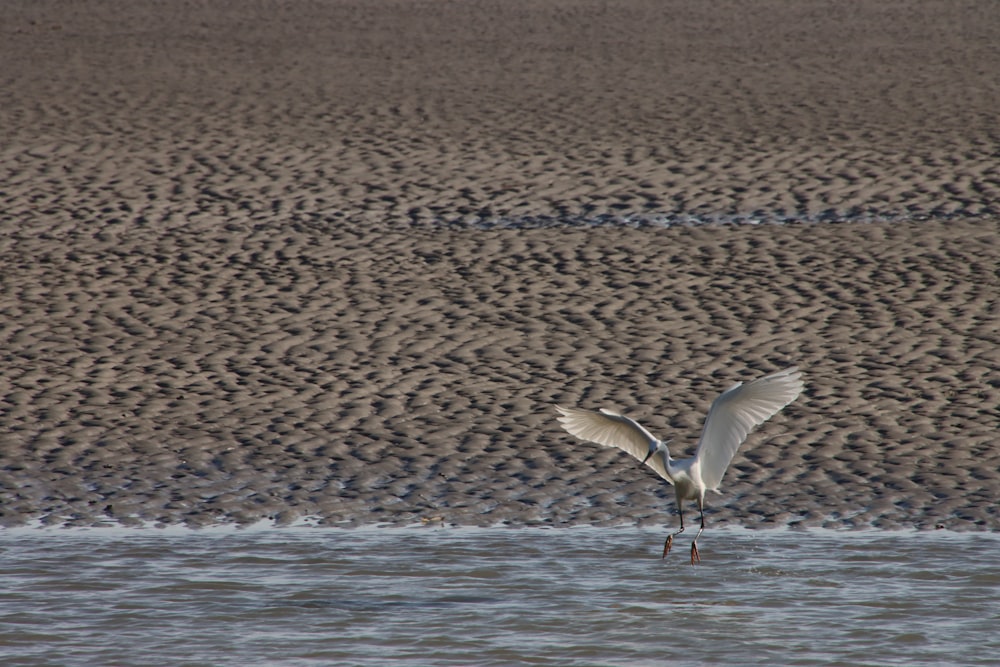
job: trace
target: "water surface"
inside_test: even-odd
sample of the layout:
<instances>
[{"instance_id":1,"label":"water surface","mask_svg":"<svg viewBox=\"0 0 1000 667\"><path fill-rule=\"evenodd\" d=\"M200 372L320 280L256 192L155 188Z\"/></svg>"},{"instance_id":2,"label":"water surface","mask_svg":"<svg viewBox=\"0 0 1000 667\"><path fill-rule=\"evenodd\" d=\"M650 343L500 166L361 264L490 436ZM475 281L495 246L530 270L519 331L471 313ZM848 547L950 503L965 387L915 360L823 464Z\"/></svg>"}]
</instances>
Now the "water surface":
<instances>
[{"instance_id":1,"label":"water surface","mask_svg":"<svg viewBox=\"0 0 1000 667\"><path fill-rule=\"evenodd\" d=\"M606 665L713 664L880 665L995 664L1000 651L1000 536L993 534L713 530L700 541L703 562L695 568L688 563L686 539L664 562L658 558L664 532L644 529L334 529L205 530L17 529L0 532L3 589L0 593L0 660L5 665Z\"/></svg>"}]
</instances>

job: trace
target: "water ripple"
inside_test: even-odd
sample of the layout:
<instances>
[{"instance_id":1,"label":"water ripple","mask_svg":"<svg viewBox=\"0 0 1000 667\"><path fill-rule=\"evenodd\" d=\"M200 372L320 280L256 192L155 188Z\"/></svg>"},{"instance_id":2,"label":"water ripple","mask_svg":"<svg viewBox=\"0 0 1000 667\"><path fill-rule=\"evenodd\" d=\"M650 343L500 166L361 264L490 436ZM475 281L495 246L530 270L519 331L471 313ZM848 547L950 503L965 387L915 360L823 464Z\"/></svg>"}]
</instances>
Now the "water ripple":
<instances>
[{"instance_id":1,"label":"water ripple","mask_svg":"<svg viewBox=\"0 0 1000 667\"><path fill-rule=\"evenodd\" d=\"M1000 623L1000 568L994 556L1000 536L989 534L717 530L702 542L703 564L693 568L682 558L658 559L662 535L647 529L508 529L279 529L256 531L103 531L13 530L0 533L5 588L0 594L0 656L5 664L120 665L203 663L218 665L511 665L767 664L987 665L1000 651L995 629Z\"/></svg>"}]
</instances>

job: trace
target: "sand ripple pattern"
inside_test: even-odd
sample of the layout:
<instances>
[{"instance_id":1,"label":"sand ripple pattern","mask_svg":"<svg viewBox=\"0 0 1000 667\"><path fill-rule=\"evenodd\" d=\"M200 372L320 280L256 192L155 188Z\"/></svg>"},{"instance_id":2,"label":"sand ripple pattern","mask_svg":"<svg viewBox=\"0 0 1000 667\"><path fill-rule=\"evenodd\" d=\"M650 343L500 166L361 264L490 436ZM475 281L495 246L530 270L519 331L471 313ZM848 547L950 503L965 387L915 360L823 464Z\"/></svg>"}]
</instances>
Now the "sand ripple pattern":
<instances>
[{"instance_id":1,"label":"sand ripple pattern","mask_svg":"<svg viewBox=\"0 0 1000 667\"><path fill-rule=\"evenodd\" d=\"M300 212L362 224L544 225L617 221L660 225L693 220L817 220L1000 215L1000 125L996 111L1000 106L1000 18L981 2L934 3L917 9L871 1L824 7L781 2L763 7L728 1L705 7L655 0L605 2L435 2L238 3L221 0L172 12L158 3L115 1L93 8L66 3L57 13L32 2L4 4L4 89L10 93L0 109L0 163L6 211L20 219L66 198L65 190L107 198L128 216L74 206L78 218L102 223L115 218L172 226Z\"/></svg>"},{"instance_id":2,"label":"sand ripple pattern","mask_svg":"<svg viewBox=\"0 0 1000 667\"><path fill-rule=\"evenodd\" d=\"M618 407L664 436L693 442L710 399L734 380L796 363L810 374L806 395L769 424L737 461L709 518L750 525L874 525L997 529L1000 310L997 306L1000 68L997 13L974 1L912 7L863 2L841 5L654 2L210 2L174 11L169 3L111 1L98 3L2 3L0 141L0 523L246 522L314 517L325 523L661 524L673 504L669 490L617 453L572 442L553 422L552 403ZM770 221L795 224L678 226L677 221ZM876 223L802 224L833 219Z\"/></svg>"},{"instance_id":3,"label":"sand ripple pattern","mask_svg":"<svg viewBox=\"0 0 1000 667\"><path fill-rule=\"evenodd\" d=\"M806 225L721 228L360 232L295 225L78 235L56 244L45 238L19 238L3 256L3 513L7 524L40 515L46 521L89 523L101 520L203 523L316 516L325 521L410 523L437 516L454 523L661 523L670 504L669 489L617 452L581 445L562 434L553 418L553 403L621 407L663 435L694 442L710 398L742 374L798 363L810 373L806 395L775 418L737 460L711 519L758 525L946 525L997 528L995 490L1000 479L995 432L999 395L996 225L950 223L884 225Z\"/></svg>"}]
</instances>

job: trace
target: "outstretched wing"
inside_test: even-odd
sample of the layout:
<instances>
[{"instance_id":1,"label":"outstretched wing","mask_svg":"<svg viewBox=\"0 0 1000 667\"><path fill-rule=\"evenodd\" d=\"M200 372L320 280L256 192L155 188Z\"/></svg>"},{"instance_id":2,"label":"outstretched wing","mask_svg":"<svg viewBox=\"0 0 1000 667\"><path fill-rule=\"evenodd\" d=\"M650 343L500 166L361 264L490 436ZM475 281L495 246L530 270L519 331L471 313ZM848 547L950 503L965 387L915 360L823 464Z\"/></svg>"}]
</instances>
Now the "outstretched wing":
<instances>
[{"instance_id":1,"label":"outstretched wing","mask_svg":"<svg viewBox=\"0 0 1000 667\"><path fill-rule=\"evenodd\" d=\"M599 412L555 406L560 415L558 420L566 431L577 438L605 446L618 448L630 454L640 461L645 459L651 447L655 447L660 442L644 428L632 419L605 409ZM653 469L660 476L669 481L661 456L653 456L646 461L646 465Z\"/></svg>"},{"instance_id":2,"label":"outstretched wing","mask_svg":"<svg viewBox=\"0 0 1000 667\"><path fill-rule=\"evenodd\" d=\"M793 367L746 383L738 383L729 388L714 401L708 415L696 450L695 461L700 468L701 478L707 489L716 490L736 452L751 430L771 417L797 397L803 388L801 373Z\"/></svg>"}]
</instances>

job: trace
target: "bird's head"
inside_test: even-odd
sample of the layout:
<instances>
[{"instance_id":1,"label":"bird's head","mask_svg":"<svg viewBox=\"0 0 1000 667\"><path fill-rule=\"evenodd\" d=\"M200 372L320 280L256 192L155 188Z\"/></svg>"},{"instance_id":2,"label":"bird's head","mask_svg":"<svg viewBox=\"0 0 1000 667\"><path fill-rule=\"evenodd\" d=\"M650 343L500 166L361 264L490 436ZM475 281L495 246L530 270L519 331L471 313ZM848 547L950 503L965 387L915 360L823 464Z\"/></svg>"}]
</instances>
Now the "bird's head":
<instances>
[{"instance_id":1,"label":"bird's head","mask_svg":"<svg viewBox=\"0 0 1000 667\"><path fill-rule=\"evenodd\" d=\"M667 449L667 445L671 440L665 441L658 441L654 444L651 444L648 452L642 462L644 464L655 454L662 451L665 457L669 459L669 453Z\"/></svg>"}]
</instances>

